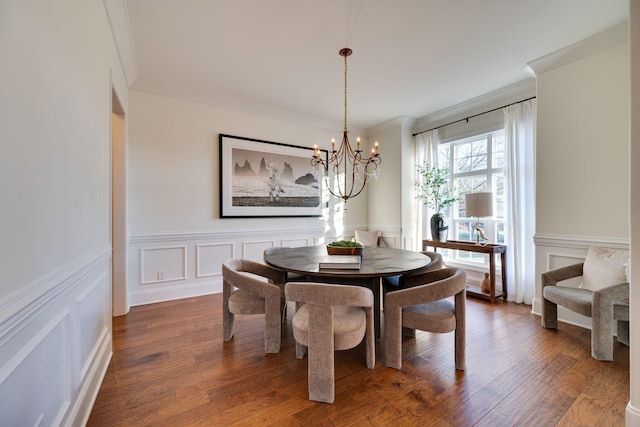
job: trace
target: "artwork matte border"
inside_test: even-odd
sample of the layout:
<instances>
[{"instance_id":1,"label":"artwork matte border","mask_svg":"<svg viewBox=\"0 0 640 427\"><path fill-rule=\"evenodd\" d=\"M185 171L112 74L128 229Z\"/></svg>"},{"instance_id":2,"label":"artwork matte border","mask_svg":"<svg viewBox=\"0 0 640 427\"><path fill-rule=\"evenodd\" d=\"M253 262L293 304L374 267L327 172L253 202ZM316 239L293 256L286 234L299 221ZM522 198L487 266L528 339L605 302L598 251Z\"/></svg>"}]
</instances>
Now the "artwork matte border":
<instances>
[{"instance_id":1,"label":"artwork matte border","mask_svg":"<svg viewBox=\"0 0 640 427\"><path fill-rule=\"evenodd\" d=\"M322 215L322 179L316 179L311 161L314 149L300 146L223 134L219 134L220 218L295 217L318 217ZM328 150L320 150L327 159Z\"/></svg>"}]
</instances>

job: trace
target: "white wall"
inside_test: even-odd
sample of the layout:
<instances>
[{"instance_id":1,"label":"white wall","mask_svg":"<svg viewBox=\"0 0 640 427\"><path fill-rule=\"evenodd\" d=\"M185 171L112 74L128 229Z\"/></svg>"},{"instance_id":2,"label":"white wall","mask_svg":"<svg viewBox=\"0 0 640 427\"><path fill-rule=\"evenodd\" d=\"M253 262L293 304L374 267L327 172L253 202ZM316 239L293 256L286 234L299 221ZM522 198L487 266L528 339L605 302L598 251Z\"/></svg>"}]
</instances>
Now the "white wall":
<instances>
[{"instance_id":1,"label":"white wall","mask_svg":"<svg viewBox=\"0 0 640 427\"><path fill-rule=\"evenodd\" d=\"M601 44L594 52L554 64L545 63L537 72L537 86L538 108L536 162L536 289L533 311L539 314L541 298L539 278L541 273L547 270L583 260L589 245L598 245L615 248L629 248L629 74L628 41L612 37L610 32L604 32L602 37L611 39L611 46L603 49ZM590 327L590 319L561 309L558 317L565 321ZM533 61L533 68L540 66L540 62Z\"/></svg>"},{"instance_id":2,"label":"white wall","mask_svg":"<svg viewBox=\"0 0 640 427\"><path fill-rule=\"evenodd\" d=\"M564 235L596 236L627 239L629 234L628 197L629 193L628 176L629 71L628 44L624 43L538 75L537 83L538 99L537 157L538 166L537 181L537 233Z\"/></svg>"},{"instance_id":3,"label":"white wall","mask_svg":"<svg viewBox=\"0 0 640 427\"><path fill-rule=\"evenodd\" d=\"M127 101L127 89L102 2L98 0L32 0L0 2L0 112L0 197L2 201L0 228L3 243L0 247L0 415L2 425L81 425L87 417L111 355L111 341L110 130L112 83L124 106Z\"/></svg>"},{"instance_id":4,"label":"white wall","mask_svg":"<svg viewBox=\"0 0 640 427\"><path fill-rule=\"evenodd\" d=\"M334 129L326 129L138 91L131 91L129 101L129 228L131 235L128 254L128 287L132 305L221 291L221 262L230 257L243 257L262 260L262 250L272 246L306 246L343 236L352 237L354 228L365 228L368 222L366 193L348 201L346 214L342 202L332 197L322 218L219 218L219 149L218 138L220 133L308 147L310 160L313 145L328 149L332 136L341 141L340 124Z\"/></svg>"}]
</instances>

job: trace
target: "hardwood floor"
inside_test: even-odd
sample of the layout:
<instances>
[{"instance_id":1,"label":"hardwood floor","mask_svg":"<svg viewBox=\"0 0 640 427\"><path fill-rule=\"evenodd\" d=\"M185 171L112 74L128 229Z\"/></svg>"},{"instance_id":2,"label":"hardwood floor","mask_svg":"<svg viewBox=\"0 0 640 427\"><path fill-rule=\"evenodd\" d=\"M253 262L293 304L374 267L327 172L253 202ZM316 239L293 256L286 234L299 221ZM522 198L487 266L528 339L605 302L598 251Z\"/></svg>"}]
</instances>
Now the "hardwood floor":
<instances>
[{"instance_id":1,"label":"hardwood floor","mask_svg":"<svg viewBox=\"0 0 640 427\"><path fill-rule=\"evenodd\" d=\"M294 311L289 307L288 322L284 325L281 353L273 355L263 354L263 316L236 316L236 334L231 342L222 343L221 294L207 296L131 308L129 315L113 319L113 356L87 426L255 426L259 425L298 426L392 425L405 426L556 426L623 426L625 408L629 399L629 352L626 346L615 343L613 362L600 362L590 358L590 334L588 330L561 323L559 331L545 330L540 325L540 318L530 313L531 306L502 302L493 305L471 298L467 299L467 366L464 372L454 370L453 334L430 334L418 331L416 339L405 339L403 346L403 367L401 371L384 367L379 340L375 370L366 369L363 344L352 350L336 352L336 397L334 405L309 401L307 391L307 359L297 360L290 322Z\"/></svg>"}]
</instances>

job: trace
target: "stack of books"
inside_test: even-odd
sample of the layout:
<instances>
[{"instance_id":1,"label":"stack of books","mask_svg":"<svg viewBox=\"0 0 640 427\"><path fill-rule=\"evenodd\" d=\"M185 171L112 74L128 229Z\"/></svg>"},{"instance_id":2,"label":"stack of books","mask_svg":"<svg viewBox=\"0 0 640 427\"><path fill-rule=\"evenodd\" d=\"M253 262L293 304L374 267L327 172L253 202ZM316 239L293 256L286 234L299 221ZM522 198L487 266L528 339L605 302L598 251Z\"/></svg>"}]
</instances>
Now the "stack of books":
<instances>
[{"instance_id":1,"label":"stack of books","mask_svg":"<svg viewBox=\"0 0 640 427\"><path fill-rule=\"evenodd\" d=\"M359 270L361 265L361 256L334 255L327 255L320 260L319 265L319 269L323 270L328 269L338 269Z\"/></svg>"}]
</instances>

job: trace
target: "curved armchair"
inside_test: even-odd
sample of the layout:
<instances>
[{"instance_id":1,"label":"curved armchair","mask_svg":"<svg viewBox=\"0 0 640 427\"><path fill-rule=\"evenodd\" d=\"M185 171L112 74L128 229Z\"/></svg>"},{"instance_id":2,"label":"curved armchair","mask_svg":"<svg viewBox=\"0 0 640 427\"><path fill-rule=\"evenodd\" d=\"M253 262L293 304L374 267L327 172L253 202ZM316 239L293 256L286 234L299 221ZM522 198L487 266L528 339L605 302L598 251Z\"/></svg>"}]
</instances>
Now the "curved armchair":
<instances>
[{"instance_id":1,"label":"curved armchair","mask_svg":"<svg viewBox=\"0 0 640 427\"><path fill-rule=\"evenodd\" d=\"M560 305L572 311L592 318L591 339L591 353L593 358L603 361L613 361L613 322L617 320L619 342L628 345L629 309L628 301L629 295L629 283L625 282L605 287L599 290L593 291L585 289L562 286L558 286L558 282L583 275L584 263L577 263L541 274L543 302L541 323L544 328L557 329L557 305Z\"/></svg>"},{"instance_id":2,"label":"curved armchair","mask_svg":"<svg viewBox=\"0 0 640 427\"><path fill-rule=\"evenodd\" d=\"M292 321L294 337L296 341L296 357L302 360L308 348L308 387L310 400L332 403L335 397L334 359L334 350L344 350L356 347L364 338L366 342L366 364L369 369L373 369L375 364L375 346L373 312L373 294L371 290L363 287L305 282L288 282L285 287L286 300L296 301L296 313Z\"/></svg>"},{"instance_id":3,"label":"curved armchair","mask_svg":"<svg viewBox=\"0 0 640 427\"><path fill-rule=\"evenodd\" d=\"M466 329L465 325L466 305L466 270L458 268L444 268L437 270L403 277L401 287L397 290L386 292L384 302L385 328L385 365L400 370L402 366L402 336L403 328L415 329L437 333L444 333L455 331L455 367L459 370L465 370L465 353ZM452 302L449 297L454 297Z\"/></svg>"},{"instance_id":4,"label":"curved armchair","mask_svg":"<svg viewBox=\"0 0 640 427\"><path fill-rule=\"evenodd\" d=\"M429 251L421 252L428 256L432 260L430 264L426 267L415 272L406 275L398 276L386 276L382 278L382 282L384 286L385 292L397 290L400 285L401 287L402 277L407 277L412 275L419 274L426 272L440 269L444 267L442 256L440 253Z\"/></svg>"},{"instance_id":5,"label":"curved armchair","mask_svg":"<svg viewBox=\"0 0 640 427\"><path fill-rule=\"evenodd\" d=\"M276 353L280 352L282 310L285 302L283 290L285 281L284 273L268 266L245 259L229 259L224 262L222 270L223 280L223 341L230 341L234 334L234 323L236 314L265 314L265 353ZM253 275L264 277L268 282L257 279Z\"/></svg>"}]
</instances>

